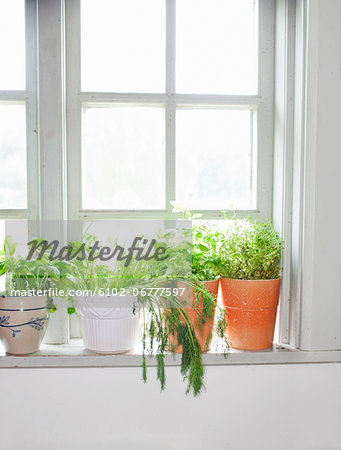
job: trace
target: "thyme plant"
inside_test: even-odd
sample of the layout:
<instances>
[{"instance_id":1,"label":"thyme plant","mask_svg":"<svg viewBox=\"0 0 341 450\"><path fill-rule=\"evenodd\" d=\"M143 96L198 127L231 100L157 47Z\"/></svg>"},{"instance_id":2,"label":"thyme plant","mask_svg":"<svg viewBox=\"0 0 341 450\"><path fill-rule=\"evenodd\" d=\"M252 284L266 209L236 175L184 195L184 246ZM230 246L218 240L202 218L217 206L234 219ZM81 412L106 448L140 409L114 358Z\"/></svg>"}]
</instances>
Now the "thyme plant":
<instances>
[{"instance_id":1,"label":"thyme plant","mask_svg":"<svg viewBox=\"0 0 341 450\"><path fill-rule=\"evenodd\" d=\"M276 232L271 221L263 223L257 221L249 217L246 221L240 222L233 220L231 225L224 235L220 250L220 275L226 278L234 279L247 280L275 279L280 277L280 268L281 252L284 244L278 232Z\"/></svg>"}]
</instances>

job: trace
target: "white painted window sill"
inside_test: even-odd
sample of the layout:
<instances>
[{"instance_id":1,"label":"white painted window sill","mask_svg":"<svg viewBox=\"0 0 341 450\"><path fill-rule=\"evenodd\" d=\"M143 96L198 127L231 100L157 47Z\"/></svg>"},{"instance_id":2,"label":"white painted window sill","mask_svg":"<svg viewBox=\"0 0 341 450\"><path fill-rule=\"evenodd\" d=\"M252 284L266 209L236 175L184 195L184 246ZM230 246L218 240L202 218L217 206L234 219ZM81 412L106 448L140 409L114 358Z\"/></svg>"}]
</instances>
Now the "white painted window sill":
<instances>
[{"instance_id":1,"label":"white painted window sill","mask_svg":"<svg viewBox=\"0 0 341 450\"><path fill-rule=\"evenodd\" d=\"M31 355L19 356L1 354L0 359L0 368L25 368L90 367L141 367L141 353L140 348L128 353L117 355L105 355L97 354L85 349L81 339L72 339L69 344L59 345L51 345L43 344L39 352ZM315 351L311 352L296 350L275 345L273 348L261 351L246 351L230 350L226 356L217 350L211 350L203 355L203 361L205 365L247 365L278 364L319 363L330 363L341 362L341 351ZM176 366L180 364L181 355L172 355L170 354L165 356L165 364L169 366ZM154 355L147 358L147 365L152 366L156 366L156 359Z\"/></svg>"}]
</instances>

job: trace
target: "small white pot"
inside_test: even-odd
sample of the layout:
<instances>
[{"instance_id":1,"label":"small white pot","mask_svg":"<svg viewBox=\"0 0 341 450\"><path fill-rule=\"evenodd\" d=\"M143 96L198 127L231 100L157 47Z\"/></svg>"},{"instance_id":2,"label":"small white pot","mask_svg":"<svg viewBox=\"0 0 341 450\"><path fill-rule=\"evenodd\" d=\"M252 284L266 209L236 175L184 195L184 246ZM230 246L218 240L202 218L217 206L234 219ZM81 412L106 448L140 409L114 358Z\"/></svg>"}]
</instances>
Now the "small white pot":
<instances>
[{"instance_id":1,"label":"small white pot","mask_svg":"<svg viewBox=\"0 0 341 450\"><path fill-rule=\"evenodd\" d=\"M18 355L30 354L38 351L46 331L48 319L47 316L47 301L46 297L39 296L25 297L6 297L0 296L0 339L7 353Z\"/></svg>"},{"instance_id":2,"label":"small white pot","mask_svg":"<svg viewBox=\"0 0 341 450\"><path fill-rule=\"evenodd\" d=\"M104 297L96 295L97 296L84 297L75 299L76 312L80 317L83 341L86 348L97 353L104 353L109 354L124 353L131 350L135 347L140 327L140 312L136 297L131 295L127 295L121 299L117 297Z\"/></svg>"},{"instance_id":3,"label":"small white pot","mask_svg":"<svg viewBox=\"0 0 341 450\"><path fill-rule=\"evenodd\" d=\"M57 309L53 312L49 314L49 320L47 329L44 340L44 344L65 344L69 342L69 316L67 311L68 305L68 299L64 298L54 298L53 303Z\"/></svg>"}]
</instances>

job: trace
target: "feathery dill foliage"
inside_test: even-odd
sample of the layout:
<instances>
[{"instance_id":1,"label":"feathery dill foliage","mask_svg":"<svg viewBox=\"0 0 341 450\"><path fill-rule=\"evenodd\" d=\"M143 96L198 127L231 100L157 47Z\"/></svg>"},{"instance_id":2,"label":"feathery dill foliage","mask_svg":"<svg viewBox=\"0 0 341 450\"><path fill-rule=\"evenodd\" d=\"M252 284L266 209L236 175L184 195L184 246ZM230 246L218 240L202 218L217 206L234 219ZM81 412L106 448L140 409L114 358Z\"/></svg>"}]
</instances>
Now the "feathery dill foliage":
<instances>
[{"instance_id":1,"label":"feathery dill foliage","mask_svg":"<svg viewBox=\"0 0 341 450\"><path fill-rule=\"evenodd\" d=\"M189 327L184 325L177 325L177 334L178 344L182 346L181 373L188 381L188 385L185 393L189 393L192 387L195 396L199 394L204 386L203 382L204 374L204 366L202 362L200 345L198 341L192 333Z\"/></svg>"},{"instance_id":2,"label":"feathery dill foliage","mask_svg":"<svg viewBox=\"0 0 341 450\"><path fill-rule=\"evenodd\" d=\"M186 394L192 392L195 397L204 389L204 367L200 345L196 333L202 333L205 322L213 323L215 309L219 309L218 323L215 327L218 336L224 341L226 352L229 346L225 336L227 324L225 311L216 306L214 298L200 281L195 282L182 279L181 284L186 286L192 291L194 298L193 303L180 296L171 296L158 298L150 296L140 298L144 308L143 321L143 332L142 345L143 349L142 362L142 377L145 382L147 378L146 352L151 356L155 351L157 363L157 377L160 382L161 390L165 389L166 377L165 372L164 357L167 352L174 353L177 346L182 346L181 367L181 373L187 383ZM196 318L195 323L189 318L189 311L193 311ZM167 280L167 285L176 286L178 280ZM208 349L210 341L209 337L206 342ZM170 340L170 336L176 339Z\"/></svg>"},{"instance_id":3,"label":"feathery dill foliage","mask_svg":"<svg viewBox=\"0 0 341 450\"><path fill-rule=\"evenodd\" d=\"M190 322L182 317L181 311L174 309L170 309L167 320L169 325L169 330L171 334L177 338L177 345L182 345L181 366L181 373L187 381L188 383L186 390L186 394L188 394L192 387L194 396L198 395L204 387L204 366L202 360L200 345L195 335L193 327Z\"/></svg>"},{"instance_id":4,"label":"feathery dill foliage","mask_svg":"<svg viewBox=\"0 0 341 450\"><path fill-rule=\"evenodd\" d=\"M226 278L247 280L275 279L280 277L280 267L281 251L283 248L283 241L278 232L276 232L271 222L262 223L250 218L245 221L240 223L235 219L225 234L220 250L220 275Z\"/></svg>"},{"instance_id":5,"label":"feathery dill foliage","mask_svg":"<svg viewBox=\"0 0 341 450\"><path fill-rule=\"evenodd\" d=\"M72 268L72 274L78 289L95 289L95 287L118 288L128 288L133 287L138 293L138 310L142 311L143 322L142 347L142 380L147 381L147 355L155 354L157 365L157 376L162 391L166 385L166 378L164 357L172 349L169 340L169 336L172 330L186 328L186 334L183 338L185 354L181 367L181 373L188 382L186 393L193 389L193 394L198 396L204 384L203 379L204 372L199 343L186 309L190 306L179 296L168 294L158 295L151 293L150 288L163 288L167 286L170 290L177 287L177 280L181 280L189 288L195 286L191 278L191 243L188 239L180 240L173 233L169 232L160 236L157 245L165 246L168 250L168 259L160 262L155 260L145 261L132 260L126 268L122 262L117 262L112 269L100 263L89 260L75 262ZM207 303L205 310L207 316L212 317L213 311L211 295L205 291L204 295ZM85 238L87 252L90 249L95 237L88 234ZM198 323L206 319L198 307ZM80 242L72 242L75 247L79 246ZM185 234L192 230L183 230Z\"/></svg>"},{"instance_id":6,"label":"feathery dill foliage","mask_svg":"<svg viewBox=\"0 0 341 450\"><path fill-rule=\"evenodd\" d=\"M147 381L146 351L150 356L155 352L157 364L157 378L160 382L161 390L165 389L166 379L164 358L167 352L174 353L174 345L171 344L169 338L171 334L177 337L177 345L183 346L181 365L181 373L188 382L186 392L188 394L192 388L195 396L199 394L204 385L203 379L204 371L199 343L195 335L195 331L187 312L188 304L184 300L179 297L175 296L164 297L158 298L154 296L145 296L140 298L143 308L143 330L142 345L143 349L142 362L142 376L144 381ZM176 283L176 280L167 280L168 284ZM201 312L198 308L197 314L200 319Z\"/></svg>"}]
</instances>

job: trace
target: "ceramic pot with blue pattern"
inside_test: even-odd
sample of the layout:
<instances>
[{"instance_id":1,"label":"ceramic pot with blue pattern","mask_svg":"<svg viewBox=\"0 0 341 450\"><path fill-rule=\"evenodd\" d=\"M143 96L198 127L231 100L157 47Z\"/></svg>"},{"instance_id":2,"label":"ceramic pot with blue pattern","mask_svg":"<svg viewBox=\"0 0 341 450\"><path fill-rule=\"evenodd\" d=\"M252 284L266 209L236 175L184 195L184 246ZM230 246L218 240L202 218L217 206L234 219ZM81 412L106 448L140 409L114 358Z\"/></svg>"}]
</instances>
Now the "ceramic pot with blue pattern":
<instances>
[{"instance_id":1,"label":"ceramic pot with blue pattern","mask_svg":"<svg viewBox=\"0 0 341 450\"><path fill-rule=\"evenodd\" d=\"M42 296L22 297L18 297L0 296L0 340L5 349L6 353L17 355L21 355L30 354L38 351L45 334L48 322L47 309L47 298Z\"/></svg>"}]
</instances>

